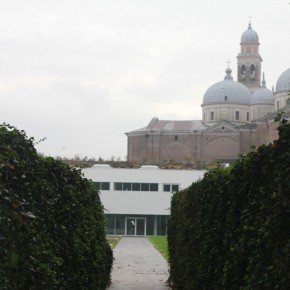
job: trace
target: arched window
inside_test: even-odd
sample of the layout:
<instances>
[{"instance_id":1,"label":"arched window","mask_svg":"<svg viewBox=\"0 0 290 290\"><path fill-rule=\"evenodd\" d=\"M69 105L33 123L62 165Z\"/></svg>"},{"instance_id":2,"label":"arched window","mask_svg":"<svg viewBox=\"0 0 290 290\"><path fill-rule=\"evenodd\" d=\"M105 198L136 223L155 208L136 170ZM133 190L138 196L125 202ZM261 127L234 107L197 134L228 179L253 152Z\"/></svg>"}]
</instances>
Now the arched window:
<instances>
[{"instance_id":1,"label":"arched window","mask_svg":"<svg viewBox=\"0 0 290 290\"><path fill-rule=\"evenodd\" d=\"M245 78L246 74L246 66L243 64L241 67L241 77L244 78Z\"/></svg>"},{"instance_id":2,"label":"arched window","mask_svg":"<svg viewBox=\"0 0 290 290\"><path fill-rule=\"evenodd\" d=\"M239 111L236 111L235 119L238 120L239 120Z\"/></svg>"},{"instance_id":3,"label":"arched window","mask_svg":"<svg viewBox=\"0 0 290 290\"><path fill-rule=\"evenodd\" d=\"M249 121L250 117L250 113L248 111L247 113L247 121Z\"/></svg>"},{"instance_id":4,"label":"arched window","mask_svg":"<svg viewBox=\"0 0 290 290\"><path fill-rule=\"evenodd\" d=\"M250 77L253 79L255 76L255 66L253 63L250 67Z\"/></svg>"},{"instance_id":5,"label":"arched window","mask_svg":"<svg viewBox=\"0 0 290 290\"><path fill-rule=\"evenodd\" d=\"M214 112L211 112L211 120L214 120Z\"/></svg>"}]
</instances>

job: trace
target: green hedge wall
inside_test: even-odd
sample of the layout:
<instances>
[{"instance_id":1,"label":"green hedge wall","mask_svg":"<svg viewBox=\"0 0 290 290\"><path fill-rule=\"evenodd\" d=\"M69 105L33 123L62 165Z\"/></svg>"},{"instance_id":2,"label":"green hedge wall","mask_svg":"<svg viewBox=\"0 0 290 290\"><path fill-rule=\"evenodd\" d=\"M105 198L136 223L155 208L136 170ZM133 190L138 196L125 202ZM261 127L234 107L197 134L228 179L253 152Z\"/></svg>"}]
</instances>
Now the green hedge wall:
<instances>
[{"instance_id":1,"label":"green hedge wall","mask_svg":"<svg viewBox=\"0 0 290 290\"><path fill-rule=\"evenodd\" d=\"M240 158L231 169L218 167L208 172L202 180L195 183L186 190L174 194L171 204L171 215L168 226L168 236L170 260L170 279L175 289L233 289L289 289L290 281L290 207L290 125L283 121L279 128L280 139L267 146L260 146L258 150Z\"/></svg>"},{"instance_id":2,"label":"green hedge wall","mask_svg":"<svg viewBox=\"0 0 290 290\"><path fill-rule=\"evenodd\" d=\"M0 289L105 289L109 283L112 264L112 252L105 238L103 208L98 195L90 181L82 177L81 172L66 165L62 162L53 159L39 156L34 147L34 140L27 137L24 131L20 131L8 125L0 125Z\"/></svg>"}]
</instances>

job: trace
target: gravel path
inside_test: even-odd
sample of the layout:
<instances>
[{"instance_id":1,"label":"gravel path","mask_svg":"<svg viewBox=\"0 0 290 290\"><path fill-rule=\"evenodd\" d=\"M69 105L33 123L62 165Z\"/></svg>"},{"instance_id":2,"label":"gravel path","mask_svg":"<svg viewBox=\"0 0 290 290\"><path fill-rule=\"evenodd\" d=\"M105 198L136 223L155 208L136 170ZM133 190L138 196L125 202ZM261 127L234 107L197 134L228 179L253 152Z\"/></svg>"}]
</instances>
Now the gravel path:
<instances>
[{"instance_id":1,"label":"gravel path","mask_svg":"<svg viewBox=\"0 0 290 290\"><path fill-rule=\"evenodd\" d=\"M171 289L166 286L166 282L168 278L168 265L162 255L157 251L146 237L123 237L114 250L114 260L112 276L112 283L108 290L151 290L155 289L162 290L166 290Z\"/></svg>"}]
</instances>

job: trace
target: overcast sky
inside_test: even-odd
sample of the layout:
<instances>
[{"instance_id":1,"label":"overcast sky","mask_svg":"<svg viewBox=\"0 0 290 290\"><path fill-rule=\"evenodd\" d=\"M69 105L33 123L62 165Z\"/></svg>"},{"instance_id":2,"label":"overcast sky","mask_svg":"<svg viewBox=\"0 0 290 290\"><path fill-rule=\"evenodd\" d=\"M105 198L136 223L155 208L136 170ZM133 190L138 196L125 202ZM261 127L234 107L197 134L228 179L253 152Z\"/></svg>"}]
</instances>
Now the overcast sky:
<instances>
[{"instance_id":1,"label":"overcast sky","mask_svg":"<svg viewBox=\"0 0 290 290\"><path fill-rule=\"evenodd\" d=\"M127 147L127 139L124 133L146 126L152 118L181 120L201 118L201 105L204 92L210 85L223 79L227 59L231 59L234 79L236 79L236 56L239 50L240 35L248 27L249 15L253 15L252 26L258 32L260 39L260 53L263 59L262 69L265 73L268 87L274 85L280 74L290 66L290 9L289 0L205 0L199 1L187 0L8 0L0 0L0 123L6 122L25 130L37 139L47 137L46 141L38 145L38 150L48 155L103 157L119 156L125 159Z\"/></svg>"}]
</instances>

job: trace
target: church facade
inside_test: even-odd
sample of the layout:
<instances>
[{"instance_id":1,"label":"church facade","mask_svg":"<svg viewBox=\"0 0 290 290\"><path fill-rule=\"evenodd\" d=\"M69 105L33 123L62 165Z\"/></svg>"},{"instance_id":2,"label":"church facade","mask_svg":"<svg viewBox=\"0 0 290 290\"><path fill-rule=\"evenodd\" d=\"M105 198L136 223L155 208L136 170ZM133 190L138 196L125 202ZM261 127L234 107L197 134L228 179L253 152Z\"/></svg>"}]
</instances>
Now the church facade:
<instances>
[{"instance_id":1,"label":"church facade","mask_svg":"<svg viewBox=\"0 0 290 290\"><path fill-rule=\"evenodd\" d=\"M252 28L250 22L248 28L241 36L240 51L237 57L237 81L234 81L229 66L226 70L226 74L223 80L214 84L206 90L203 98L202 109L202 120L196 120L180 121L152 119L146 127L126 133L128 138L127 151L128 161L137 163L146 162L154 163L164 161L193 162L191 163L203 162L207 163L219 160L224 162L228 162L237 159L239 155L248 153L253 145L257 147L263 144L268 144L278 138L277 125L274 120L278 113L282 111L286 118L290 116L290 68L283 72L277 80L276 88L271 90L266 87L266 81L261 69L262 59L259 53L259 36Z\"/></svg>"}]
</instances>

